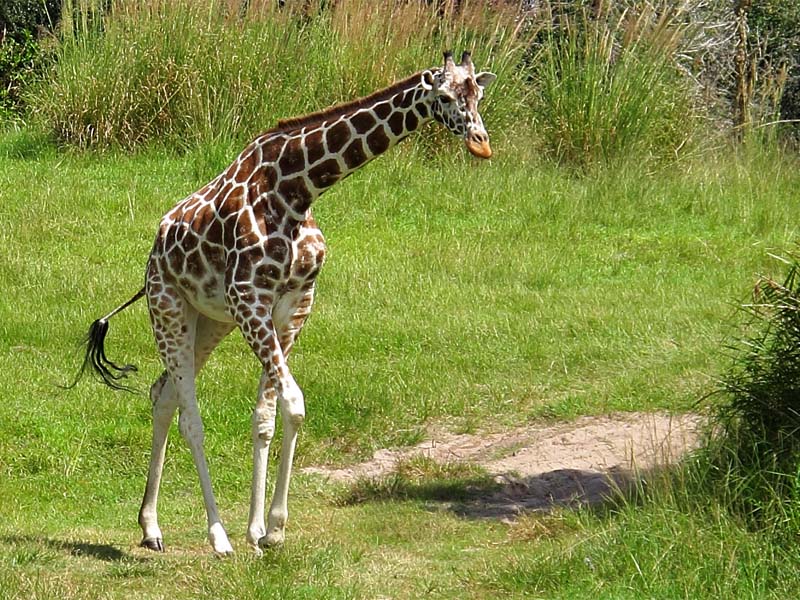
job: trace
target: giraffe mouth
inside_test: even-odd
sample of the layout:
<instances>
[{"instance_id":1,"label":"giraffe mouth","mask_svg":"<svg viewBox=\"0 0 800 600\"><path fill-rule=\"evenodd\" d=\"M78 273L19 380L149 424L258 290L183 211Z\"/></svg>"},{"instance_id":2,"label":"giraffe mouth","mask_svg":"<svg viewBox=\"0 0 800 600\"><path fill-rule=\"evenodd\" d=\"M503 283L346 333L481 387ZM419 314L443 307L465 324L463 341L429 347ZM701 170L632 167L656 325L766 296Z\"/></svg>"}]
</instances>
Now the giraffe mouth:
<instances>
[{"instance_id":1,"label":"giraffe mouth","mask_svg":"<svg viewBox=\"0 0 800 600\"><path fill-rule=\"evenodd\" d=\"M492 151L490 146L488 140L484 140L478 141L470 139L466 139L465 142L467 148L472 155L486 160L492 156Z\"/></svg>"}]
</instances>

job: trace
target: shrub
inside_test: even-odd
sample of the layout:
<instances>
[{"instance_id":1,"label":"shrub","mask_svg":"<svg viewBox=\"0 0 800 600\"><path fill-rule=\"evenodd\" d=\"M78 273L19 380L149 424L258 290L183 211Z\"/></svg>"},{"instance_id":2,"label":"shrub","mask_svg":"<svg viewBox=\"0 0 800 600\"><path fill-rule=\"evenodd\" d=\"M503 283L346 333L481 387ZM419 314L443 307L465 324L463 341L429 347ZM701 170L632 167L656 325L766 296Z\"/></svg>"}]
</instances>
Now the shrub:
<instances>
[{"instance_id":1,"label":"shrub","mask_svg":"<svg viewBox=\"0 0 800 600\"><path fill-rule=\"evenodd\" d=\"M0 7L0 29L5 35L17 39L26 32L35 34L38 28L52 29L55 25L60 14L61 0L4 0Z\"/></svg>"},{"instance_id":2,"label":"shrub","mask_svg":"<svg viewBox=\"0 0 800 600\"><path fill-rule=\"evenodd\" d=\"M20 92L31 79L36 71L40 48L30 32L25 31L19 34L21 41L7 35L0 43L0 121L9 120L22 110L22 104L20 98Z\"/></svg>"},{"instance_id":3,"label":"shrub","mask_svg":"<svg viewBox=\"0 0 800 600\"><path fill-rule=\"evenodd\" d=\"M22 93L25 87L30 84L41 71L46 59L46 55L39 42L40 31L51 29L59 12L60 0L5 0L0 6L0 122L16 116L23 111Z\"/></svg>"},{"instance_id":4,"label":"shrub","mask_svg":"<svg viewBox=\"0 0 800 600\"><path fill-rule=\"evenodd\" d=\"M776 77L777 93L779 97L776 108L779 112L779 118L787 121L800 120L800 5L794 0L763 0L759 2L753 2L749 10L748 19L750 34L749 45L758 52L761 65L761 70ZM800 123L787 123L785 128L800 140Z\"/></svg>"},{"instance_id":5,"label":"shrub","mask_svg":"<svg viewBox=\"0 0 800 600\"><path fill-rule=\"evenodd\" d=\"M715 436L709 450L709 456L714 467L715 483L721 487L731 507L742 514L750 523L784 532L788 527L795 533L800 530L800 400L800 263L796 257L786 261L789 267L784 281L780 282L770 277L762 277L756 285L753 302L745 307L748 316L747 333L741 341L733 346L734 366L722 381L721 390L723 400L713 407Z\"/></svg>"}]
</instances>

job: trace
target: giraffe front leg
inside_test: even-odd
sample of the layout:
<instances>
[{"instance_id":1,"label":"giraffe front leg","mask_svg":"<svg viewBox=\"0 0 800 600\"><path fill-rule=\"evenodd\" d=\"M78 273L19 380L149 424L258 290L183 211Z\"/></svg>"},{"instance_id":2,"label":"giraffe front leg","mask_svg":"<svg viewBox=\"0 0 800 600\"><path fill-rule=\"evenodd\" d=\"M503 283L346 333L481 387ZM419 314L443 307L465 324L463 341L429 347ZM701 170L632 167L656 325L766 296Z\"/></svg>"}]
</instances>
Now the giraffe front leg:
<instances>
[{"instance_id":1,"label":"giraffe front leg","mask_svg":"<svg viewBox=\"0 0 800 600\"><path fill-rule=\"evenodd\" d=\"M275 426L277 394L268 374L264 369L259 385L258 401L252 415L253 471L250 511L248 522L247 541L256 552L260 554L259 540L266 535L266 529L264 515L269 448L275 432Z\"/></svg>"},{"instance_id":2,"label":"giraffe front leg","mask_svg":"<svg viewBox=\"0 0 800 600\"><path fill-rule=\"evenodd\" d=\"M314 282L313 278L306 283L299 296L284 296L277 304L273 314L281 353L276 355L283 358L276 363L276 378L275 387L279 392L279 397L283 427L283 436L281 456L273 499L270 510L267 531L258 544L268 547L282 544L285 538L285 527L288 520L288 490L298 432L302 425L305 417L304 397L299 387L289 371L285 361L310 312L314 295Z\"/></svg>"},{"instance_id":3,"label":"giraffe front leg","mask_svg":"<svg viewBox=\"0 0 800 600\"><path fill-rule=\"evenodd\" d=\"M259 318L258 311L250 311L252 318L241 320L240 327L247 341L262 363L263 371L260 388L261 392L253 423L254 463L248 540L251 544L258 533L257 543L259 548L283 542L285 525L288 518L287 501L290 473L297 433L305 413L302 393L290 373L271 316ZM284 433L280 465L276 481L275 494L265 529L263 523L264 502L268 447L267 440L271 438L273 431L269 425L274 422L275 410L275 399L280 406Z\"/></svg>"},{"instance_id":4,"label":"giraffe front leg","mask_svg":"<svg viewBox=\"0 0 800 600\"><path fill-rule=\"evenodd\" d=\"M274 494L269 513L266 536L259 541L259 546L268 547L282 544L285 538L285 527L288 520L288 492L293 460L298 433L305 419L305 411L304 400L302 392L289 372L284 363L280 386L279 398L283 428L283 437L280 462L277 475Z\"/></svg>"}]
</instances>

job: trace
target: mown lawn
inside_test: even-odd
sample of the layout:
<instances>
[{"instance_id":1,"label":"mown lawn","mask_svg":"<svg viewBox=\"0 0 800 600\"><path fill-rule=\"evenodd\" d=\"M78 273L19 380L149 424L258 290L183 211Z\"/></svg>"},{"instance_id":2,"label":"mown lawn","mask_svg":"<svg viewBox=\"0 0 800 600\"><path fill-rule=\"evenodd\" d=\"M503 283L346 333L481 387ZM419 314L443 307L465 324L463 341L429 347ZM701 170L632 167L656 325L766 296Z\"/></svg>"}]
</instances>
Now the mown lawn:
<instances>
[{"instance_id":1,"label":"mown lawn","mask_svg":"<svg viewBox=\"0 0 800 600\"><path fill-rule=\"evenodd\" d=\"M146 395L116 394L88 380L69 392L61 390L79 367L77 345L90 322L137 291L158 219L177 199L196 188L224 165L224 152L176 157L154 151L136 156L73 154L26 148L24 138L5 136L0 142L0 329L0 598L276 598L629 597L796 597L798 584L779 565L798 558L712 508L690 515L675 497L600 514L584 512L525 517L519 525L461 518L442 502L421 495L347 505L345 491L301 475L294 480L287 546L257 559L243 545L250 475L249 427L259 368L237 333L223 343L200 378L199 395L207 430L207 451L224 519L238 554L230 560L216 560L205 543L204 511L189 453L174 430L171 439L160 506L168 553L158 557L136 548L140 534L136 521L149 454L149 402ZM770 256L794 247L800 222L800 173L797 164L757 154L672 166L651 174L632 165L581 176L516 158L499 146L491 163L476 163L453 142L454 158L432 158L417 151L393 152L336 187L314 208L331 250L320 278L317 305L290 360L306 396L308 417L299 445L297 464L354 462L380 447L415 443L431 424L457 431L498 431L515 423L618 411L689 411L727 364L723 346L735 331L737 303L746 300L756 274L780 272L781 264ZM140 365L134 382L144 391L160 371L143 304L114 319L107 349L112 358Z\"/></svg>"}]
</instances>

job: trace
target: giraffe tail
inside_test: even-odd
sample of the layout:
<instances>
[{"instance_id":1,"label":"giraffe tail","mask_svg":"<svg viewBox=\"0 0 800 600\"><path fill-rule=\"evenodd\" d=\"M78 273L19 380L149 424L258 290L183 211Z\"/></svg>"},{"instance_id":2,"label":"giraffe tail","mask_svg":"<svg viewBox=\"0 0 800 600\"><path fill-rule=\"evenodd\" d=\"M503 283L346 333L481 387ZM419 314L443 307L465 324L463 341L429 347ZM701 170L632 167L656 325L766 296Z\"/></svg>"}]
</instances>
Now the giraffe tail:
<instances>
[{"instance_id":1,"label":"giraffe tail","mask_svg":"<svg viewBox=\"0 0 800 600\"><path fill-rule=\"evenodd\" d=\"M132 389L119 383L121 379L127 377L128 373L137 371L136 367L131 364L121 366L114 363L105 354L105 340L109 326L109 319L146 295L144 286L131 298L103 317L94 321L82 343L86 346L84 361L74 381L69 385L60 387L67 389L73 388L83 376L89 367L102 382L113 389L118 390L133 391Z\"/></svg>"}]
</instances>

